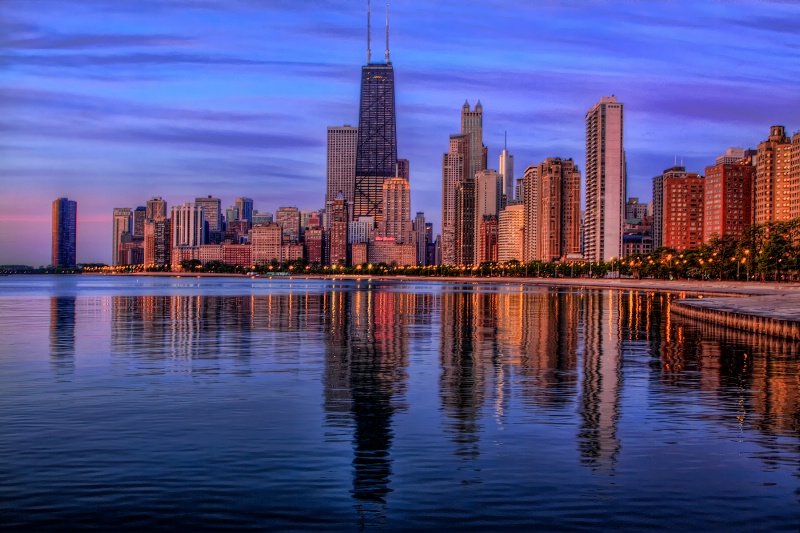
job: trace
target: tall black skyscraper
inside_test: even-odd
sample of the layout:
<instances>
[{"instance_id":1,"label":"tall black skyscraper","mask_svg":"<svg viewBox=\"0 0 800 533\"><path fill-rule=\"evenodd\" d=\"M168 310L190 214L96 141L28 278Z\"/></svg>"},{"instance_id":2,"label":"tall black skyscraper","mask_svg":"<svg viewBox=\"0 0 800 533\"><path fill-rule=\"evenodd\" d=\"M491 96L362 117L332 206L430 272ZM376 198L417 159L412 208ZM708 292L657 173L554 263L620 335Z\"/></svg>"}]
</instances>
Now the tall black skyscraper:
<instances>
[{"instance_id":1,"label":"tall black skyscraper","mask_svg":"<svg viewBox=\"0 0 800 533\"><path fill-rule=\"evenodd\" d=\"M395 106L394 73L389 57L388 4L386 20L386 50L384 63L372 63L370 47L369 2L368 5L368 35L367 64L362 67L359 124L356 157L356 167L353 218L364 217L374 217L377 223L383 220L382 197L383 180L396 175L397 155Z\"/></svg>"},{"instance_id":2,"label":"tall black skyscraper","mask_svg":"<svg viewBox=\"0 0 800 533\"><path fill-rule=\"evenodd\" d=\"M52 225L52 265L59 267L74 267L76 263L77 206L77 202L68 200L67 198L59 198L53 202Z\"/></svg>"}]
</instances>

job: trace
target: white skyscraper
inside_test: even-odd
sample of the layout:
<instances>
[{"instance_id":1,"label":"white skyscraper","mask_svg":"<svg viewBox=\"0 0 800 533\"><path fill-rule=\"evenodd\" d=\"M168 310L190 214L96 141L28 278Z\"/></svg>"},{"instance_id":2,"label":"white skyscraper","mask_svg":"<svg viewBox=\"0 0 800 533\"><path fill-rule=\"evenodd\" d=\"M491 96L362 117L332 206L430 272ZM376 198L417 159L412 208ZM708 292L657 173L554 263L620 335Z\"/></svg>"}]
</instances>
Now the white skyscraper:
<instances>
[{"instance_id":1,"label":"white skyscraper","mask_svg":"<svg viewBox=\"0 0 800 533\"><path fill-rule=\"evenodd\" d=\"M205 244L204 237L204 208L191 202L187 202L180 206L173 206L171 209L172 231L172 247L195 247Z\"/></svg>"},{"instance_id":2,"label":"white skyscraper","mask_svg":"<svg viewBox=\"0 0 800 533\"><path fill-rule=\"evenodd\" d=\"M515 182L514 179L514 157L510 155L507 149L507 146L504 142L504 148L501 153L499 160L499 172L502 182L502 193L505 197L506 203L511 201L514 197Z\"/></svg>"},{"instance_id":3,"label":"white skyscraper","mask_svg":"<svg viewBox=\"0 0 800 533\"><path fill-rule=\"evenodd\" d=\"M586 113L586 203L584 232L584 254L586 259L592 261L608 261L623 255L622 241L626 196L626 170L623 137L623 104L618 102L615 96L604 97Z\"/></svg>"}]
</instances>

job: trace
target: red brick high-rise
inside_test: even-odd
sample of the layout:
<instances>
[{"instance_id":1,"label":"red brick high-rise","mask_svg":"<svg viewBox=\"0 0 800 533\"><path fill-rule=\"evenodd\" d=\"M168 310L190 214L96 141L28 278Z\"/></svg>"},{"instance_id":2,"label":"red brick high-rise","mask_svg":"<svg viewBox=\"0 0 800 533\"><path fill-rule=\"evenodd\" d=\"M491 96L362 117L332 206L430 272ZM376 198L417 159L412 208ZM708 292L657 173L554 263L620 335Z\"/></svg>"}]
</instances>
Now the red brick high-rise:
<instances>
[{"instance_id":1,"label":"red brick high-rise","mask_svg":"<svg viewBox=\"0 0 800 533\"><path fill-rule=\"evenodd\" d=\"M719 238L729 235L736 237L742 237L745 229L753 223L752 211L753 189L753 181L755 177L756 168L752 165L743 161L735 164L720 164L705 168L704 193L703 242L708 243L715 233Z\"/></svg>"},{"instance_id":2,"label":"red brick high-rise","mask_svg":"<svg viewBox=\"0 0 800 533\"><path fill-rule=\"evenodd\" d=\"M662 246L674 248L679 251L699 246L703 239L703 224L704 178L696 173L689 173L680 177L664 177L663 182L663 223Z\"/></svg>"}]
</instances>

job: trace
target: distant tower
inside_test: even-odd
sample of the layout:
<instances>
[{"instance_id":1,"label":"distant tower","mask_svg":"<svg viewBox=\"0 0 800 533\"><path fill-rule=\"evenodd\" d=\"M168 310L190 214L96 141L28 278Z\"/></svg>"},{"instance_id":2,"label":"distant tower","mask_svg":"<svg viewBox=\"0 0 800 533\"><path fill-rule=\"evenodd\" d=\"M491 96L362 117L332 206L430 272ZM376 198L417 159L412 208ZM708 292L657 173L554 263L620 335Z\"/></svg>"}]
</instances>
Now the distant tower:
<instances>
[{"instance_id":1,"label":"distant tower","mask_svg":"<svg viewBox=\"0 0 800 533\"><path fill-rule=\"evenodd\" d=\"M250 198L242 197L235 200L235 205L238 209L239 220L246 221L252 226L253 200Z\"/></svg>"},{"instance_id":2,"label":"distant tower","mask_svg":"<svg viewBox=\"0 0 800 533\"><path fill-rule=\"evenodd\" d=\"M417 266L426 266L427 246L429 241L428 234L429 225L425 221L424 212L417 212L413 224L413 228L416 236L417 256Z\"/></svg>"},{"instance_id":3,"label":"distant tower","mask_svg":"<svg viewBox=\"0 0 800 533\"><path fill-rule=\"evenodd\" d=\"M146 217L146 207L142 206L138 206L133 210L132 229L132 236L136 239L142 240L144 236L144 228Z\"/></svg>"},{"instance_id":4,"label":"distant tower","mask_svg":"<svg viewBox=\"0 0 800 533\"><path fill-rule=\"evenodd\" d=\"M155 221L164 221L167 217L167 203L160 197L153 197L146 202L146 218Z\"/></svg>"},{"instance_id":5,"label":"distant tower","mask_svg":"<svg viewBox=\"0 0 800 533\"><path fill-rule=\"evenodd\" d=\"M52 260L51 264L56 267L63 267L70 268L76 266L77 234L77 202L68 200L68 198L59 198L53 202L52 223Z\"/></svg>"},{"instance_id":6,"label":"distant tower","mask_svg":"<svg viewBox=\"0 0 800 533\"><path fill-rule=\"evenodd\" d=\"M208 224L209 232L216 232L221 231L221 203L220 199L209 196L202 198L196 198L195 205L203 206L205 219Z\"/></svg>"},{"instance_id":7,"label":"distant tower","mask_svg":"<svg viewBox=\"0 0 800 533\"><path fill-rule=\"evenodd\" d=\"M586 113L586 203L584 245L586 259L590 261L607 261L623 256L622 242L626 196L626 170L623 137L623 104L618 102L616 96L604 97Z\"/></svg>"},{"instance_id":8,"label":"distant tower","mask_svg":"<svg viewBox=\"0 0 800 533\"><path fill-rule=\"evenodd\" d=\"M292 244L295 244L299 242L301 230L300 221L300 210L296 207L279 207L275 214L275 220L282 228L284 240Z\"/></svg>"},{"instance_id":9,"label":"distant tower","mask_svg":"<svg viewBox=\"0 0 800 533\"><path fill-rule=\"evenodd\" d=\"M487 160L488 150L483 144L483 135L482 106L479 100L472 111L467 100L462 107L461 120L461 134L470 134L470 156L469 179L474 179L477 172L487 168Z\"/></svg>"},{"instance_id":10,"label":"distant tower","mask_svg":"<svg viewBox=\"0 0 800 533\"><path fill-rule=\"evenodd\" d=\"M186 202L181 206L174 206L171 208L172 232L172 248L181 247L195 247L205 244L204 233L205 224L204 211L202 207L190 202Z\"/></svg>"},{"instance_id":11,"label":"distant tower","mask_svg":"<svg viewBox=\"0 0 800 533\"><path fill-rule=\"evenodd\" d=\"M388 39L389 32L387 7L385 63L371 63L369 16L368 9L367 64L362 67L360 105L353 203L353 220L363 217L373 217L376 222L380 222L383 218L382 193L384 180L396 176L397 168L397 154L394 75L393 67L390 61Z\"/></svg>"},{"instance_id":12,"label":"distant tower","mask_svg":"<svg viewBox=\"0 0 800 533\"><path fill-rule=\"evenodd\" d=\"M112 240L112 266L117 266L119 263L119 253L120 245L123 233L131 234L132 216L132 208L113 208L113 215Z\"/></svg>"},{"instance_id":13,"label":"distant tower","mask_svg":"<svg viewBox=\"0 0 800 533\"><path fill-rule=\"evenodd\" d=\"M514 196L515 181L514 180L514 159L512 155L510 155L507 149L506 137L504 134L504 148L501 153L499 160L499 171L502 181L502 193L504 196L504 205L513 200Z\"/></svg>"}]
</instances>

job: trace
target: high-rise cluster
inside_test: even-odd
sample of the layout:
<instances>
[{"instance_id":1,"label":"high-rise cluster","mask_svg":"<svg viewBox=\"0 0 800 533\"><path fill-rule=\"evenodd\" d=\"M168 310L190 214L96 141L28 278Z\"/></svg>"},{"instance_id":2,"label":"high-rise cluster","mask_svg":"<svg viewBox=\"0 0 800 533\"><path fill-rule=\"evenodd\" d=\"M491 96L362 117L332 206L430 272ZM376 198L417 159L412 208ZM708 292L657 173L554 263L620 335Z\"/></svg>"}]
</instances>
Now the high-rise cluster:
<instances>
[{"instance_id":1,"label":"high-rise cluster","mask_svg":"<svg viewBox=\"0 0 800 533\"><path fill-rule=\"evenodd\" d=\"M487 262L581 260L581 251L580 172L572 159L548 158L540 164L527 167L522 179L514 181L514 160L505 143L499 159L499 172L487 168L488 150L483 143L483 107L479 101L473 109L466 101L461 110L461 133L450 136L449 150L442 158L442 211L441 262L447 264L477 264ZM621 212L617 219L621 235L622 221Z\"/></svg>"},{"instance_id":2,"label":"high-rise cluster","mask_svg":"<svg viewBox=\"0 0 800 533\"><path fill-rule=\"evenodd\" d=\"M653 178L652 248L664 246L680 251L710 242L714 237L741 238L750 225L790 220L800 216L800 132L789 138L783 126L772 126L768 137L756 149L730 148L711 165L705 168L705 176L692 172L687 172L684 166L674 166Z\"/></svg>"}]
</instances>

